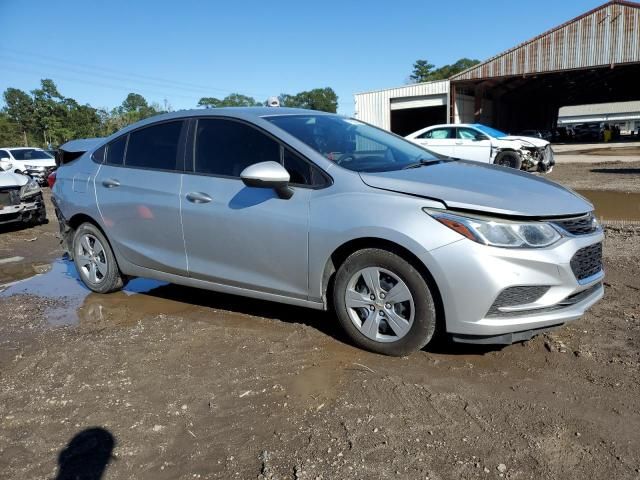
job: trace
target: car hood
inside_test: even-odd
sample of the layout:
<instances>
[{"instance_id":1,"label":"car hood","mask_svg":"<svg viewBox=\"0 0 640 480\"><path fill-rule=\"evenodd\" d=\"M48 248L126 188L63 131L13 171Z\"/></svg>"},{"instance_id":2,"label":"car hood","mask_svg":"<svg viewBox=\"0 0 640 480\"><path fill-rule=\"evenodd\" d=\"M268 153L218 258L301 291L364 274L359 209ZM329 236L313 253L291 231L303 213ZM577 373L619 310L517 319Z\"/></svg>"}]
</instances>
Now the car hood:
<instances>
[{"instance_id":1,"label":"car hood","mask_svg":"<svg viewBox=\"0 0 640 480\"><path fill-rule=\"evenodd\" d=\"M20 187L24 185L28 182L29 178L23 175L10 172L0 172L0 188L12 187L16 187L16 186Z\"/></svg>"},{"instance_id":2,"label":"car hood","mask_svg":"<svg viewBox=\"0 0 640 480\"><path fill-rule=\"evenodd\" d=\"M410 169L376 173L360 173L363 182L370 187L418 196L441 201L449 208L517 217L547 217L579 215L593 210L593 205L574 192L560 185L529 173L518 171L504 167L464 161L446 161L439 163Z\"/></svg>"},{"instance_id":3,"label":"car hood","mask_svg":"<svg viewBox=\"0 0 640 480\"><path fill-rule=\"evenodd\" d=\"M540 138L524 136L511 136L501 137L501 139L510 140L514 140L519 141L525 145L523 146L530 146L527 144L531 144L536 147L544 147L550 143L549 141Z\"/></svg>"},{"instance_id":4,"label":"car hood","mask_svg":"<svg viewBox=\"0 0 640 480\"><path fill-rule=\"evenodd\" d=\"M56 166L55 159L51 158L53 159L36 159L20 160L16 160L16 162L20 162L25 165L35 166L42 167L51 167Z\"/></svg>"}]
</instances>

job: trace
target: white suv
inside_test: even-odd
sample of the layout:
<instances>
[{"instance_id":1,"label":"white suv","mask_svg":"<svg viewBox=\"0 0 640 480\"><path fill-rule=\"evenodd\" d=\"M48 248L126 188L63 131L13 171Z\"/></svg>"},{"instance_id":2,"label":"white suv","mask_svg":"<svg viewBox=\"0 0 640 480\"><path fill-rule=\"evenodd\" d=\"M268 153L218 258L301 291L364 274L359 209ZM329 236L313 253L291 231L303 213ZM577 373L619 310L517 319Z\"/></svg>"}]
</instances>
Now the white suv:
<instances>
[{"instance_id":1,"label":"white suv","mask_svg":"<svg viewBox=\"0 0 640 480\"><path fill-rule=\"evenodd\" d=\"M497 164L518 169L531 170L546 173L551 171L555 162L553 153L549 141L534 137L512 136L482 124L442 124L428 127L408 135L407 139L439 154L458 159Z\"/></svg>"},{"instance_id":2,"label":"white suv","mask_svg":"<svg viewBox=\"0 0 640 480\"><path fill-rule=\"evenodd\" d=\"M56 168L56 163L54 157L40 148L24 147L12 147L8 148L0 148L0 162L2 162L4 170L11 172L27 175L37 181L41 186L46 184L48 175Z\"/></svg>"}]
</instances>

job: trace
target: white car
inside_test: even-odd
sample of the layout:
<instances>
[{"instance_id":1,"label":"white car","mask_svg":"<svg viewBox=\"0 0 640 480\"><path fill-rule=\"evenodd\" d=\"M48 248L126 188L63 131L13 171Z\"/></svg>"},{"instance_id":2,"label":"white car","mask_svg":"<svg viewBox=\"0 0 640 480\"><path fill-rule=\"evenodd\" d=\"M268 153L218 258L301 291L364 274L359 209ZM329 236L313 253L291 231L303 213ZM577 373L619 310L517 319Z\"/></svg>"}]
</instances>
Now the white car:
<instances>
[{"instance_id":1,"label":"white car","mask_svg":"<svg viewBox=\"0 0 640 480\"><path fill-rule=\"evenodd\" d=\"M49 174L56 168L55 158L40 148L24 147L11 147L7 148L0 148L0 161L4 170L16 173L27 175L34 179L41 185L45 185Z\"/></svg>"},{"instance_id":2,"label":"white car","mask_svg":"<svg viewBox=\"0 0 640 480\"><path fill-rule=\"evenodd\" d=\"M12 223L35 224L46 223L46 211L41 190L39 186L35 180L24 175L14 173L3 170L7 162L0 162L0 225Z\"/></svg>"},{"instance_id":3,"label":"white car","mask_svg":"<svg viewBox=\"0 0 640 480\"><path fill-rule=\"evenodd\" d=\"M530 170L546 173L551 171L555 163L553 151L550 144L547 140L533 137L512 136L482 124L443 124L428 127L408 135L407 139L439 154L458 159L497 164L517 169Z\"/></svg>"}]
</instances>

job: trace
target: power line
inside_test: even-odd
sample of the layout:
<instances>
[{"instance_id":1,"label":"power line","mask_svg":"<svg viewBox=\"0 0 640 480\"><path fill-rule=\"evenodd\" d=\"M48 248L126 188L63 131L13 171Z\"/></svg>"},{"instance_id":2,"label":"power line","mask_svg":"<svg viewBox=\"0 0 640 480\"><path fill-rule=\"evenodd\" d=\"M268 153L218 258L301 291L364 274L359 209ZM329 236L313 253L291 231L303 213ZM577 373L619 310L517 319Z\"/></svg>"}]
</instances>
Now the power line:
<instances>
[{"instance_id":1,"label":"power line","mask_svg":"<svg viewBox=\"0 0 640 480\"><path fill-rule=\"evenodd\" d=\"M121 86L99 82L92 81L58 75L56 75L56 79L61 79L68 82L84 84L117 90L131 93L132 88L125 86ZM169 95L165 92L154 91L146 89L143 91L148 94L152 94L164 97L179 97L192 100L198 100L199 96L174 94ZM37 75L41 75L42 71L37 71L14 67L10 69L17 72ZM141 89L132 89L136 91Z\"/></svg>"},{"instance_id":2,"label":"power line","mask_svg":"<svg viewBox=\"0 0 640 480\"><path fill-rule=\"evenodd\" d=\"M217 91L225 93L232 93L236 91L235 89L220 88L173 80L169 80L150 76L137 74L111 68L74 62L69 61L61 58L44 55L36 53L12 49L0 48L0 52L4 52L14 56L20 56L24 55L39 58L49 63L70 65L80 69L97 71L99 75L103 76L105 71L113 74L130 79L136 78L157 83L167 84L164 86L171 86L180 88L201 90L206 92ZM251 92L244 93L256 96L268 96L269 94L265 93Z\"/></svg>"}]
</instances>

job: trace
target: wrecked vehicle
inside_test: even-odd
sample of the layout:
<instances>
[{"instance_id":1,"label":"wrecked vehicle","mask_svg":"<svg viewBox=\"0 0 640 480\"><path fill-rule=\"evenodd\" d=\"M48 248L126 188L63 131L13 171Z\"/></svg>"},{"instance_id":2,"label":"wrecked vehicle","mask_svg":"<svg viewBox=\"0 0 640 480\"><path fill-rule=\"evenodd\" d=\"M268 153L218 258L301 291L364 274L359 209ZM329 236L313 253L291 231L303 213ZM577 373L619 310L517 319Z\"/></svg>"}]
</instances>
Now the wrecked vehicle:
<instances>
[{"instance_id":1,"label":"wrecked vehicle","mask_svg":"<svg viewBox=\"0 0 640 480\"><path fill-rule=\"evenodd\" d=\"M443 158L391 133L339 115L301 109L257 107L179 111L144 119L106 138L65 146L85 153L58 168L52 190L64 244L85 286L98 293L118 291L133 277L142 277L232 294L324 310L333 309L341 326L356 345L387 355L404 355L424 347L438 330L459 342L504 344L528 339L543 331L577 319L603 296L602 243L604 236L588 200L557 184L510 168Z\"/></svg>"},{"instance_id":2,"label":"wrecked vehicle","mask_svg":"<svg viewBox=\"0 0 640 480\"><path fill-rule=\"evenodd\" d=\"M13 173L7 170L10 168L5 161L0 161L0 225L12 223L19 223L35 225L46 222L46 211L40 187L36 181L24 175Z\"/></svg>"},{"instance_id":3,"label":"wrecked vehicle","mask_svg":"<svg viewBox=\"0 0 640 480\"><path fill-rule=\"evenodd\" d=\"M549 141L535 137L513 136L482 124L455 124L435 125L420 130L405 137L409 140L439 154L453 158L494 164L514 168L518 170L533 171L541 173L550 173L555 163L554 154Z\"/></svg>"}]
</instances>

